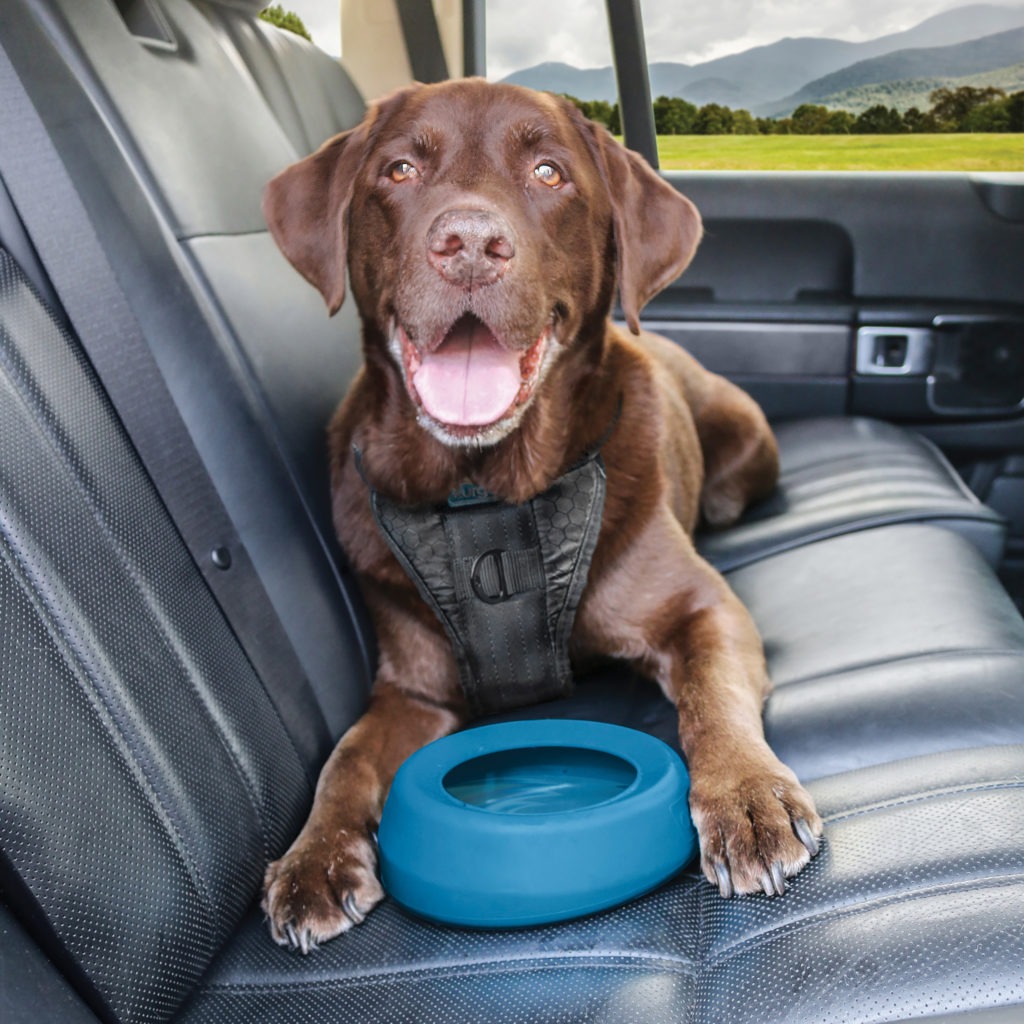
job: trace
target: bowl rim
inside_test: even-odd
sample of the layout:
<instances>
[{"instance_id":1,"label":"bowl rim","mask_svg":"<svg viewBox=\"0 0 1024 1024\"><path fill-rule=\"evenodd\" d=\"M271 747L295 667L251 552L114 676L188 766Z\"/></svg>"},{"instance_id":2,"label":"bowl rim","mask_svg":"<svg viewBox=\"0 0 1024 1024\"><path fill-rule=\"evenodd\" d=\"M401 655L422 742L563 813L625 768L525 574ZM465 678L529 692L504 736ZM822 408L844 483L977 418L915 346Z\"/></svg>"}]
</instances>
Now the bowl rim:
<instances>
[{"instance_id":1,"label":"bowl rim","mask_svg":"<svg viewBox=\"0 0 1024 1024\"><path fill-rule=\"evenodd\" d=\"M680 869L690 858L697 844L688 809L689 773L680 755L661 739L628 727L584 720L532 719L478 726L443 738L413 754L398 772L382 816L379 836L382 876L389 894L410 911L434 921L468 927L521 927L575 918L615 906L650 890ZM500 751L554 746L607 752L634 766L637 773L629 788L612 798L580 807L532 814L496 812L458 800L442 784L447 771L476 757ZM451 875L453 843L465 872ZM654 841L654 855L649 844L635 842L641 827ZM578 852L585 858L582 872Z\"/></svg>"}]
</instances>

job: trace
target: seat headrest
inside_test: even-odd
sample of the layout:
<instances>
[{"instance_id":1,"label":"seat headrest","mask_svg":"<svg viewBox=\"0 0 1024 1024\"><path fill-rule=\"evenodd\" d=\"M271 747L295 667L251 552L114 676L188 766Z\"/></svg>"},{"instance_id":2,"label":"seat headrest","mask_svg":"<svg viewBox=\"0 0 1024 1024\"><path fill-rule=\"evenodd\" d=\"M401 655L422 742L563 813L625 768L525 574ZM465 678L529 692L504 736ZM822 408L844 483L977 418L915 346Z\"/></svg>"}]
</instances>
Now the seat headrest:
<instances>
[{"instance_id":1,"label":"seat headrest","mask_svg":"<svg viewBox=\"0 0 1024 1024\"><path fill-rule=\"evenodd\" d=\"M247 12L255 16L261 11L270 5L269 0L204 0L208 5L215 6L226 7L241 11Z\"/></svg>"}]
</instances>

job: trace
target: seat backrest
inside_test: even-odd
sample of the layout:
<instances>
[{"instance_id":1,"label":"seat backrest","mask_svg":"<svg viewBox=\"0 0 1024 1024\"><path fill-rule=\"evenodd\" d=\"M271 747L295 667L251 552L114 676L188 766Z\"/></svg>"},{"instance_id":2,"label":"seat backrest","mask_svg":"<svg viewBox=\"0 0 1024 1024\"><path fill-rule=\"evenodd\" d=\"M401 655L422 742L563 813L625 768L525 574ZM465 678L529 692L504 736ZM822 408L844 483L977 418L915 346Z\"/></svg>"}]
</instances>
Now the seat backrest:
<instances>
[{"instance_id":1,"label":"seat backrest","mask_svg":"<svg viewBox=\"0 0 1024 1024\"><path fill-rule=\"evenodd\" d=\"M282 259L266 229L260 209L261 190L268 179L300 155L292 139L319 129L340 130L363 115L362 100L330 57L270 26L259 27L251 7L172 0L143 5L96 0L14 0L0 16L8 52L73 177L183 418L258 571L316 693L334 738L352 723L364 704L372 666L372 643L355 586L337 552L330 512L325 427L361 360L357 317L350 307L330 321L319 297ZM343 97L322 101L317 115L283 128L284 109L273 110L266 99L274 75L299 109L317 89ZM248 60L257 67L257 44L270 54L257 78L235 43L248 28ZM160 20L142 24L126 14L141 6L160 11Z\"/></svg>"},{"instance_id":2,"label":"seat backrest","mask_svg":"<svg viewBox=\"0 0 1024 1024\"><path fill-rule=\"evenodd\" d=\"M280 30L255 16L266 5L264 0L194 0L196 6L226 34L225 47L235 49L299 155L310 153L328 138L357 124L365 112L365 103L355 84L339 62L294 33Z\"/></svg>"},{"instance_id":3,"label":"seat backrest","mask_svg":"<svg viewBox=\"0 0 1024 1024\"><path fill-rule=\"evenodd\" d=\"M182 543L76 338L6 252L0 252L0 786L0 891L103 1018L122 1021L165 1021L188 993L258 893L265 863L286 849L308 812L317 766L306 763ZM331 737L337 738L362 710L371 676L372 649L351 580L332 548L323 427L360 362L355 318L328 321L319 298L279 257L259 214L263 182L299 155L295 125L287 131L212 8L178 0L138 4L107 0L12 0L0 6L0 40L49 132L179 410L309 678ZM288 88L333 81L320 56L285 44L278 66ZM17 228L17 218L0 215L0 229ZM135 18L142 7L160 18Z\"/></svg>"},{"instance_id":4,"label":"seat backrest","mask_svg":"<svg viewBox=\"0 0 1024 1024\"><path fill-rule=\"evenodd\" d=\"M190 990L256 895L266 860L280 853L299 828L312 796L313 773L304 766L272 703L202 580L83 354L65 328L48 312L13 260L0 248L0 636L0 890L34 924L57 963L77 979L92 1007L109 1020L165 1021Z\"/></svg>"}]
</instances>

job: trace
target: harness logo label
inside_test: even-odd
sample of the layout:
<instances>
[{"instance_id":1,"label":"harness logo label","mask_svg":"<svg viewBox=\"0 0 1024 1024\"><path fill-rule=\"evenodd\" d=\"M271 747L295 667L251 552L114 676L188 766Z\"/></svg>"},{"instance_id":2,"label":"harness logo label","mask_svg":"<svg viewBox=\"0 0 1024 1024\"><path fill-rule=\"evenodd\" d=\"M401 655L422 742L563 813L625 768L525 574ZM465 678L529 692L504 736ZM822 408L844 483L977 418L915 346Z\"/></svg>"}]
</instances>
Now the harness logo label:
<instances>
[{"instance_id":1,"label":"harness logo label","mask_svg":"<svg viewBox=\"0 0 1024 1024\"><path fill-rule=\"evenodd\" d=\"M447 500L448 507L456 508L495 503L501 500L491 492L480 486L467 481L451 492Z\"/></svg>"}]
</instances>

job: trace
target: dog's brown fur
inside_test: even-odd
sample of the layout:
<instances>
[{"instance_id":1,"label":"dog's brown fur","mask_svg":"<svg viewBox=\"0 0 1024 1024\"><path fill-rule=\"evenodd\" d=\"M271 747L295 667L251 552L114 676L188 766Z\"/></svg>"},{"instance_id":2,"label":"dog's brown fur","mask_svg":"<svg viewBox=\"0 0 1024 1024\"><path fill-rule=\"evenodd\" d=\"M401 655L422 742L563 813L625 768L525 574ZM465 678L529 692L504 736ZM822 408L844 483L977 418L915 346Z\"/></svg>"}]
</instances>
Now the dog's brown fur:
<instances>
[{"instance_id":1,"label":"dog's brown fur","mask_svg":"<svg viewBox=\"0 0 1024 1024\"><path fill-rule=\"evenodd\" d=\"M296 268L322 292L332 313L344 299L346 265L364 326L365 364L331 424L334 518L339 538L360 579L379 639L379 666L368 711L344 737L323 770L310 819L290 850L268 868L263 905L276 941L307 949L359 922L381 897L371 837L392 777L403 759L425 743L464 725L470 717L444 630L378 533L350 449L357 443L371 485L404 504L439 502L468 479L513 503L547 489L621 414L604 449L608 490L601 532L571 642L574 661L611 656L627 660L657 681L679 710L679 734L692 776L691 807L700 838L703 871L724 893L778 892L815 852L822 825L806 792L766 746L760 719L769 685L761 643L752 620L720 576L697 555L690 537L700 517L714 527L734 522L748 502L771 491L777 476L776 444L761 411L748 396L665 340L638 330L639 309L688 265L701 235L695 208L632 154L560 98L467 80L404 90L377 104L364 123L279 175L268 187L264 209L275 239ZM524 350L548 322L555 326L558 354L514 428L495 440L454 444L426 430L390 341L396 318L421 345L470 308L511 348ZM518 246L497 280L475 287L452 284L427 260L426 231L446 208L498 210L514 228ZM607 321L616 283L632 337ZM564 180L554 189L531 174L540 161L557 165ZM393 173L397 160L416 165L416 176Z\"/></svg>"}]
</instances>

